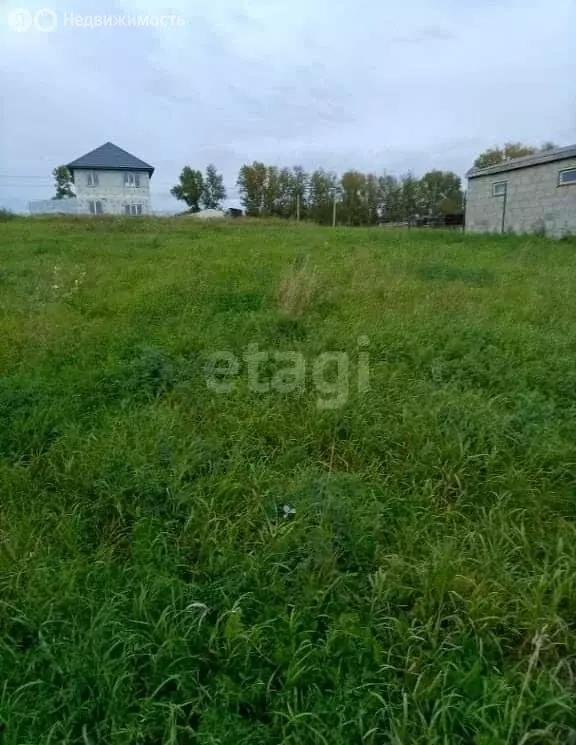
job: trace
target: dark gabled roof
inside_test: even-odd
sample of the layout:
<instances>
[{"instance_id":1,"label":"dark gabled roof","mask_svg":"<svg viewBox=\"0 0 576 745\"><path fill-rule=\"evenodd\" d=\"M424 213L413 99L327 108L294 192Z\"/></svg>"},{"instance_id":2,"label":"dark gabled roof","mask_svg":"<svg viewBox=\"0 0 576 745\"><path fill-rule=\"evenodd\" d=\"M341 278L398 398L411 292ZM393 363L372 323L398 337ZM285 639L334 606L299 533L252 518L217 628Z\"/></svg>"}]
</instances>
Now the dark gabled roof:
<instances>
[{"instance_id":1,"label":"dark gabled roof","mask_svg":"<svg viewBox=\"0 0 576 745\"><path fill-rule=\"evenodd\" d=\"M153 167L110 142L108 142L103 145L73 161L67 165L68 170L76 169L113 170L135 170L147 171L151 177L155 169Z\"/></svg>"},{"instance_id":2,"label":"dark gabled roof","mask_svg":"<svg viewBox=\"0 0 576 745\"><path fill-rule=\"evenodd\" d=\"M489 175L540 165L572 158L576 158L576 145L541 151L525 157L512 159L495 165L482 168L473 168L468 171L466 175L468 179Z\"/></svg>"}]
</instances>

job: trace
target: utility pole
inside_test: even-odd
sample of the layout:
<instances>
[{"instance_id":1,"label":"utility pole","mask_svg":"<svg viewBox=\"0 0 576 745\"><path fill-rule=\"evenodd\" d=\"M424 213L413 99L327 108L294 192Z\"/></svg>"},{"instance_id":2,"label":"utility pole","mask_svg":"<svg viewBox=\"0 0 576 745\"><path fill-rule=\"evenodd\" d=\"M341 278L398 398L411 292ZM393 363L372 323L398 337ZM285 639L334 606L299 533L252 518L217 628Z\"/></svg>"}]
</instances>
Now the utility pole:
<instances>
[{"instance_id":1,"label":"utility pole","mask_svg":"<svg viewBox=\"0 0 576 745\"><path fill-rule=\"evenodd\" d=\"M334 191L333 198L333 209L332 226L336 228L336 191Z\"/></svg>"},{"instance_id":2,"label":"utility pole","mask_svg":"<svg viewBox=\"0 0 576 745\"><path fill-rule=\"evenodd\" d=\"M299 192L297 192L296 199L296 218L299 223L300 220L300 196Z\"/></svg>"},{"instance_id":3,"label":"utility pole","mask_svg":"<svg viewBox=\"0 0 576 745\"><path fill-rule=\"evenodd\" d=\"M503 199L502 213L501 224L501 234L504 234L505 230L506 217L507 199L507 182L505 188Z\"/></svg>"}]
</instances>

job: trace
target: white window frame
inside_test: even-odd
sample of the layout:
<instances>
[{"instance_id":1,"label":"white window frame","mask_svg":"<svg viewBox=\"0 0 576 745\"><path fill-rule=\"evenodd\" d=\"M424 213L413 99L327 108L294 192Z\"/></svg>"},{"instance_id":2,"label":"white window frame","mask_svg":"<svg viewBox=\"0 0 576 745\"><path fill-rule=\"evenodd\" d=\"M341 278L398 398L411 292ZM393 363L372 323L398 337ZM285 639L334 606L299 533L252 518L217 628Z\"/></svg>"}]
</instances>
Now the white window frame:
<instances>
[{"instance_id":1,"label":"white window frame","mask_svg":"<svg viewBox=\"0 0 576 745\"><path fill-rule=\"evenodd\" d=\"M88 203L89 211L91 215L99 215L104 214L103 204L102 200L90 200Z\"/></svg>"},{"instance_id":2,"label":"white window frame","mask_svg":"<svg viewBox=\"0 0 576 745\"><path fill-rule=\"evenodd\" d=\"M126 203L124 206L124 214L132 216L140 216L144 214L143 205L142 203Z\"/></svg>"},{"instance_id":3,"label":"white window frame","mask_svg":"<svg viewBox=\"0 0 576 745\"><path fill-rule=\"evenodd\" d=\"M576 167L574 168L565 169L559 172L558 182L558 186L569 186L576 185L576 171ZM564 174L568 174L566 173L574 174L575 176L574 180L564 181L563 178Z\"/></svg>"},{"instance_id":4,"label":"white window frame","mask_svg":"<svg viewBox=\"0 0 576 745\"><path fill-rule=\"evenodd\" d=\"M507 189L508 181L504 180L505 181L500 181L492 183L492 196L497 198L498 197L504 197L507 193ZM501 187L502 186L505 188L501 191L497 191L497 187Z\"/></svg>"},{"instance_id":5,"label":"white window frame","mask_svg":"<svg viewBox=\"0 0 576 745\"><path fill-rule=\"evenodd\" d=\"M93 171L87 171L86 176L86 183L88 187L94 187L98 186L99 181L97 172L92 170Z\"/></svg>"},{"instance_id":6,"label":"white window frame","mask_svg":"<svg viewBox=\"0 0 576 745\"><path fill-rule=\"evenodd\" d=\"M124 186L127 187L140 188L141 184L141 174L138 172L124 172Z\"/></svg>"}]
</instances>

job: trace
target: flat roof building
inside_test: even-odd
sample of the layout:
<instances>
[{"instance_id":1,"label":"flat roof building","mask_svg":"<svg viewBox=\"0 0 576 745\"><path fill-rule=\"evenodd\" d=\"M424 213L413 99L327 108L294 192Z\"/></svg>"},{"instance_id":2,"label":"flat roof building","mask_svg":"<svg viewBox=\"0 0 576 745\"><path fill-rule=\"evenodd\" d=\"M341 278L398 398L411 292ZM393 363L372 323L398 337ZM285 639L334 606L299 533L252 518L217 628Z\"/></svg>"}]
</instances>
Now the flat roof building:
<instances>
[{"instance_id":1,"label":"flat roof building","mask_svg":"<svg viewBox=\"0 0 576 745\"><path fill-rule=\"evenodd\" d=\"M556 237L572 234L576 235L576 145L540 152L484 168L473 168L467 173L468 185L466 208L466 230L470 232L491 232L538 233Z\"/></svg>"}]
</instances>

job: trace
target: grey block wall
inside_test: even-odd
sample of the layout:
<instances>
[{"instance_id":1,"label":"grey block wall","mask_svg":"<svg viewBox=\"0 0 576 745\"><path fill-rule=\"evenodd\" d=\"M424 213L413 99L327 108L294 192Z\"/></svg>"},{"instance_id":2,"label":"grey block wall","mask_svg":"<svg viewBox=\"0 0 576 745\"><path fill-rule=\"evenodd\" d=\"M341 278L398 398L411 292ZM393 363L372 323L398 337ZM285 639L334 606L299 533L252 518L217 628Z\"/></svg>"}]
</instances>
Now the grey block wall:
<instances>
[{"instance_id":1,"label":"grey block wall","mask_svg":"<svg viewBox=\"0 0 576 745\"><path fill-rule=\"evenodd\" d=\"M85 210L82 204L75 198L66 198L62 199L40 200L29 202L29 210L31 214L82 214Z\"/></svg>"},{"instance_id":2,"label":"grey block wall","mask_svg":"<svg viewBox=\"0 0 576 745\"><path fill-rule=\"evenodd\" d=\"M138 203L142 204L142 213L146 214L151 212L150 187L150 179L147 172L139 171L140 177L140 187L126 186L124 182L125 171L105 170L98 170L98 186L87 186L87 170L74 170L74 184L77 197L83 207L81 211L89 212L89 201L102 200L104 212L111 214L124 214L125 204Z\"/></svg>"},{"instance_id":3,"label":"grey block wall","mask_svg":"<svg viewBox=\"0 0 576 745\"><path fill-rule=\"evenodd\" d=\"M106 170L98 170L98 186L87 186L87 170L74 170L74 185L76 193L76 198L57 200L45 200L30 202L29 209L32 214L51 213L84 214L90 214L90 201L101 201L104 214L116 214L123 215L127 204L142 204L142 214L150 214L152 210L150 194L150 178L147 172L139 171L141 184L137 187L124 185L124 171Z\"/></svg>"},{"instance_id":4,"label":"grey block wall","mask_svg":"<svg viewBox=\"0 0 576 745\"><path fill-rule=\"evenodd\" d=\"M560 171L571 168L576 168L576 158L553 162L500 173L469 178L466 209L466 230L472 232L501 232L505 200L504 231L519 233L543 232L553 237L576 233L576 184L558 186ZM492 196L493 183L507 181L507 198Z\"/></svg>"}]
</instances>

